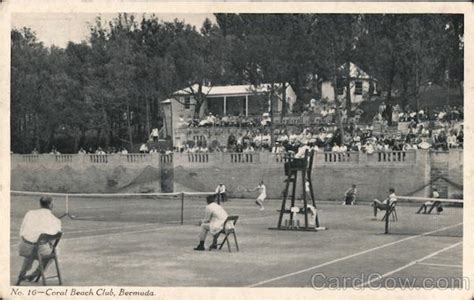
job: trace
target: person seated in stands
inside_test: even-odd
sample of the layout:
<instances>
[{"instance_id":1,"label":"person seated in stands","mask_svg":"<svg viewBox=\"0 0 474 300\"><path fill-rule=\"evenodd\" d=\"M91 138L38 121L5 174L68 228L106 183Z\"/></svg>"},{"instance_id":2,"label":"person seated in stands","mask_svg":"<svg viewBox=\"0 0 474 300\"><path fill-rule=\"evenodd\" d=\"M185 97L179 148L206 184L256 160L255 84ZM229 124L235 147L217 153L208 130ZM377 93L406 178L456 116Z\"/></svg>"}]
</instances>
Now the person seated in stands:
<instances>
[{"instance_id":1,"label":"person seated in stands","mask_svg":"<svg viewBox=\"0 0 474 300\"><path fill-rule=\"evenodd\" d=\"M457 143L457 138L453 131L450 131L450 132L447 138L447 142L448 148L457 148L458 144Z\"/></svg>"},{"instance_id":2,"label":"person seated in stands","mask_svg":"<svg viewBox=\"0 0 474 300\"><path fill-rule=\"evenodd\" d=\"M237 142L237 140L235 136L231 133L228 138L227 141L227 147L228 149L232 149L236 146Z\"/></svg>"},{"instance_id":3,"label":"person seated in stands","mask_svg":"<svg viewBox=\"0 0 474 300\"><path fill-rule=\"evenodd\" d=\"M146 143L144 143L140 146L139 151L141 153L148 153L149 151L148 147Z\"/></svg>"},{"instance_id":4,"label":"person seated in stands","mask_svg":"<svg viewBox=\"0 0 474 300\"><path fill-rule=\"evenodd\" d=\"M123 146L120 152L122 154L128 154L128 150L124 147Z\"/></svg>"},{"instance_id":5,"label":"person seated in stands","mask_svg":"<svg viewBox=\"0 0 474 300\"><path fill-rule=\"evenodd\" d=\"M374 143L372 139L368 139L366 143L363 147L363 150L368 154L373 154L375 151Z\"/></svg>"},{"instance_id":6,"label":"person seated in stands","mask_svg":"<svg viewBox=\"0 0 474 300\"><path fill-rule=\"evenodd\" d=\"M299 135L294 132L290 132L289 137L289 143L293 144L299 139Z\"/></svg>"},{"instance_id":7,"label":"person seated in stands","mask_svg":"<svg viewBox=\"0 0 474 300\"><path fill-rule=\"evenodd\" d=\"M158 149L157 151L156 147L153 146L151 150L150 149L150 153L158 153Z\"/></svg>"},{"instance_id":8,"label":"person seated in stands","mask_svg":"<svg viewBox=\"0 0 474 300\"><path fill-rule=\"evenodd\" d=\"M98 147L98 148L95 153L95 154L100 155L106 155L106 152L100 147Z\"/></svg>"},{"instance_id":9,"label":"person seated in stands","mask_svg":"<svg viewBox=\"0 0 474 300\"><path fill-rule=\"evenodd\" d=\"M78 154L82 154L80 155L86 154L86 152L81 146L78 152Z\"/></svg>"},{"instance_id":10,"label":"person seated in stands","mask_svg":"<svg viewBox=\"0 0 474 300\"><path fill-rule=\"evenodd\" d=\"M210 126L215 126L215 125L217 121L217 117L211 113L209 113L208 118L208 122Z\"/></svg>"},{"instance_id":11,"label":"person seated in stands","mask_svg":"<svg viewBox=\"0 0 474 300\"><path fill-rule=\"evenodd\" d=\"M31 154L35 155L39 154L39 153L36 148L34 148L31 153Z\"/></svg>"},{"instance_id":12,"label":"person seated in stands","mask_svg":"<svg viewBox=\"0 0 474 300\"><path fill-rule=\"evenodd\" d=\"M277 162L281 162L282 161L284 157L285 149L281 143L280 142L276 142L274 147L272 147L272 153L275 153L275 158Z\"/></svg>"},{"instance_id":13,"label":"person seated in stands","mask_svg":"<svg viewBox=\"0 0 474 300\"><path fill-rule=\"evenodd\" d=\"M198 152L203 153L208 153L209 151L209 150L206 143L203 143L199 148Z\"/></svg>"},{"instance_id":14,"label":"person seated in stands","mask_svg":"<svg viewBox=\"0 0 474 300\"><path fill-rule=\"evenodd\" d=\"M357 152L361 150L362 146L360 142L352 142L349 148L349 151L352 151Z\"/></svg>"},{"instance_id":15,"label":"person seated in stands","mask_svg":"<svg viewBox=\"0 0 474 300\"><path fill-rule=\"evenodd\" d=\"M269 132L264 132L261 138L261 144L262 148L267 149L269 150L270 148L271 140L271 136L267 133Z\"/></svg>"},{"instance_id":16,"label":"person seated in stands","mask_svg":"<svg viewBox=\"0 0 474 300\"><path fill-rule=\"evenodd\" d=\"M57 150L55 146L52 146L52 148L50 154L56 155L60 155L61 153Z\"/></svg>"},{"instance_id":17,"label":"person seated in stands","mask_svg":"<svg viewBox=\"0 0 474 300\"><path fill-rule=\"evenodd\" d=\"M330 151L335 152L341 152L340 146L339 145L335 143L332 147L332 150Z\"/></svg>"},{"instance_id":18,"label":"person seated in stands","mask_svg":"<svg viewBox=\"0 0 474 300\"><path fill-rule=\"evenodd\" d=\"M250 127L252 125L252 121L248 118L250 117L244 116L242 116L241 121L241 126L244 127Z\"/></svg>"},{"instance_id":19,"label":"person seated in stands","mask_svg":"<svg viewBox=\"0 0 474 300\"><path fill-rule=\"evenodd\" d=\"M220 121L221 126L229 126L230 121L230 117L227 115L228 116L223 116L221 119L221 123Z\"/></svg>"},{"instance_id":20,"label":"person seated in stands","mask_svg":"<svg viewBox=\"0 0 474 300\"><path fill-rule=\"evenodd\" d=\"M255 151L254 146L253 148L252 144L249 143L247 144L248 143L244 144L244 147L243 152L246 153L250 153Z\"/></svg>"},{"instance_id":21,"label":"person seated in stands","mask_svg":"<svg viewBox=\"0 0 474 300\"><path fill-rule=\"evenodd\" d=\"M224 208L216 203L215 202L215 195L210 195L206 197L207 205L205 209L205 214L204 218L200 223L201 230L199 236L199 245L193 250L201 251L205 250L205 242L208 232L213 236L213 241L209 249L217 249L217 242L218 234L223 228L224 223L227 219L228 215Z\"/></svg>"},{"instance_id":22,"label":"person seated in stands","mask_svg":"<svg viewBox=\"0 0 474 300\"><path fill-rule=\"evenodd\" d=\"M423 137L419 143L418 143L417 147L420 149L426 150L430 148L431 148L431 144L427 142L428 138Z\"/></svg>"},{"instance_id":23,"label":"person seated in stands","mask_svg":"<svg viewBox=\"0 0 474 300\"><path fill-rule=\"evenodd\" d=\"M235 152L238 153L242 153L244 148L242 144L241 143L237 143L234 149Z\"/></svg>"},{"instance_id":24,"label":"person seated in stands","mask_svg":"<svg viewBox=\"0 0 474 300\"><path fill-rule=\"evenodd\" d=\"M377 220L377 214L378 210L386 210L393 206L392 205L396 203L397 199L394 188L390 188L389 191L389 195L385 200L381 201L375 198L372 204L373 207L374 217L372 220Z\"/></svg>"},{"instance_id":25,"label":"person seated in stands","mask_svg":"<svg viewBox=\"0 0 474 300\"><path fill-rule=\"evenodd\" d=\"M288 142L289 138L289 137L284 129L280 131L278 135L276 140L282 143L287 142Z\"/></svg>"},{"instance_id":26,"label":"person seated in stands","mask_svg":"<svg viewBox=\"0 0 474 300\"><path fill-rule=\"evenodd\" d=\"M437 119L441 121L442 121L444 120L446 116L446 112L444 111L440 111L437 116Z\"/></svg>"},{"instance_id":27,"label":"person seated in stands","mask_svg":"<svg viewBox=\"0 0 474 300\"><path fill-rule=\"evenodd\" d=\"M231 126L235 126L239 125L237 123L237 117L234 115L230 115L229 118L229 125Z\"/></svg>"},{"instance_id":28,"label":"person seated in stands","mask_svg":"<svg viewBox=\"0 0 474 300\"><path fill-rule=\"evenodd\" d=\"M422 204L419 209L416 213L419 214L423 211L423 214L431 214L432 210L436 207L437 211L438 214L443 211L443 209L441 205L441 203L442 202L434 200L436 201L428 201ZM432 198L436 199L440 197L436 187L434 185L432 188ZM429 207L429 211L428 209Z\"/></svg>"},{"instance_id":29,"label":"person seated in stands","mask_svg":"<svg viewBox=\"0 0 474 300\"><path fill-rule=\"evenodd\" d=\"M448 150L447 141L446 135L443 129L436 137L435 140L434 148L438 150Z\"/></svg>"}]
</instances>

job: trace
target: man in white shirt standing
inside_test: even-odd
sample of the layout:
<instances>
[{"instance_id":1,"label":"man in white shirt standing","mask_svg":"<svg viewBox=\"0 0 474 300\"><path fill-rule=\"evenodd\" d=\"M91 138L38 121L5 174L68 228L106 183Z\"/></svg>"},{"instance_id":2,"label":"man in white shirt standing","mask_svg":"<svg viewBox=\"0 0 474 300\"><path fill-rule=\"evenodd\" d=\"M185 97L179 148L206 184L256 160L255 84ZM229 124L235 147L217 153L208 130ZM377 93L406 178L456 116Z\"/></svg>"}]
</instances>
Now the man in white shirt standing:
<instances>
[{"instance_id":1,"label":"man in white shirt standing","mask_svg":"<svg viewBox=\"0 0 474 300\"><path fill-rule=\"evenodd\" d=\"M389 197L382 201L375 199L372 205L373 207L374 212L374 216L373 220L377 220L377 211L380 210L386 210L390 208L397 200L397 197L395 193L395 189L390 187L389 192Z\"/></svg>"},{"instance_id":2,"label":"man in white shirt standing","mask_svg":"<svg viewBox=\"0 0 474 300\"><path fill-rule=\"evenodd\" d=\"M48 196L44 196L40 198L40 209L28 211L23 220L20 230L21 241L19 245L19 255L25 258L19 276L21 279L31 281L39 275L40 269L38 268L28 276L25 275L31 268L33 263L36 258L33 252L35 244L41 234L45 234L54 235L61 231L61 221L51 212L53 205L52 198ZM48 255L51 251L51 248L49 244L43 244L39 246L40 254ZM48 260L43 262L43 266L48 265Z\"/></svg>"},{"instance_id":3,"label":"man in white shirt standing","mask_svg":"<svg viewBox=\"0 0 474 300\"><path fill-rule=\"evenodd\" d=\"M219 205L214 202L215 196L211 195L206 198L208 206L206 206L204 219L200 223L201 231L199 235L199 244L194 250L202 251L205 250L204 244L209 231L213 236L213 242L209 249L217 249L217 240L218 234L223 228L224 223L228 216L227 212Z\"/></svg>"},{"instance_id":4,"label":"man in white shirt standing","mask_svg":"<svg viewBox=\"0 0 474 300\"><path fill-rule=\"evenodd\" d=\"M222 183L221 183L217 186L216 191L215 191L218 198L218 204L220 204L220 202L224 202L227 201L226 192L226 188L224 184Z\"/></svg>"}]
</instances>

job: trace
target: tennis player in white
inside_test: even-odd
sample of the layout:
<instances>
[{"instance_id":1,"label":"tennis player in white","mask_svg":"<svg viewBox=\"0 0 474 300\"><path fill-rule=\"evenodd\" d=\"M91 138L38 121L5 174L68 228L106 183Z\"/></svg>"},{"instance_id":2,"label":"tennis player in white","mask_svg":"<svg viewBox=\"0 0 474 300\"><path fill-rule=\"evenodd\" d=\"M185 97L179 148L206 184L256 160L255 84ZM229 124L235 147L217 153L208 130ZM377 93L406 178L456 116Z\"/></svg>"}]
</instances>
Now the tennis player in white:
<instances>
[{"instance_id":1,"label":"tennis player in white","mask_svg":"<svg viewBox=\"0 0 474 300\"><path fill-rule=\"evenodd\" d=\"M267 196L266 193L266 187L264 184L263 180L262 180L259 185L252 190L253 191L259 191L259 195L257 198L255 203L260 206L260 211L263 211L264 209L263 203Z\"/></svg>"}]
</instances>

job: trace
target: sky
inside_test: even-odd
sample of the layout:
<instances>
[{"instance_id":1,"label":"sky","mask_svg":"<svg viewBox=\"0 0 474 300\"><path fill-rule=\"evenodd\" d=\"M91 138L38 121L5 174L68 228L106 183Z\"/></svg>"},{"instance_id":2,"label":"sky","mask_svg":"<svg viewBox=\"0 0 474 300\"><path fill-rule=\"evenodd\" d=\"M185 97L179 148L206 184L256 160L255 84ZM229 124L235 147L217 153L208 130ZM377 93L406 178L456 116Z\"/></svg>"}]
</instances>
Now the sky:
<instances>
[{"instance_id":1,"label":"sky","mask_svg":"<svg viewBox=\"0 0 474 300\"><path fill-rule=\"evenodd\" d=\"M77 43L87 39L89 34L89 25L94 23L95 17L100 16L104 21L114 18L118 14L108 14L62 13L56 13L18 14L12 14L11 22L13 28L17 28L30 27L36 34L38 40L43 42L45 46L49 46L53 45L64 48L69 41ZM206 17L210 19L214 22L216 18L211 14L154 14L159 18L166 21L171 21L176 18L190 24L200 28ZM142 14L136 14L136 17L140 19Z\"/></svg>"}]
</instances>

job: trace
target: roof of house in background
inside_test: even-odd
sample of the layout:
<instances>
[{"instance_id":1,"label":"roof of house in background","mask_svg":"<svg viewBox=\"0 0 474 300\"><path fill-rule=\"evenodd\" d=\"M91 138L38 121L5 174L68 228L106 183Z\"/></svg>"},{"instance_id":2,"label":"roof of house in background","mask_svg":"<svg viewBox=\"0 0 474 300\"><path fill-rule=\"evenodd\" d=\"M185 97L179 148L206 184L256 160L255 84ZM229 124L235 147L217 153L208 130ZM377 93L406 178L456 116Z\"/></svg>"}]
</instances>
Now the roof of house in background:
<instances>
[{"instance_id":1,"label":"roof of house in background","mask_svg":"<svg viewBox=\"0 0 474 300\"><path fill-rule=\"evenodd\" d=\"M267 83L265 84L261 84L257 86L251 85L237 85L215 86L202 86L202 92L207 95L207 97L237 96L242 95L252 95L256 93L262 93L269 92L271 84ZM195 84L192 88L192 91L190 87L175 92L174 95L180 96L191 95L193 91L197 91L199 85ZM274 84L279 88L280 84Z\"/></svg>"},{"instance_id":2,"label":"roof of house in background","mask_svg":"<svg viewBox=\"0 0 474 300\"><path fill-rule=\"evenodd\" d=\"M351 61L350 66L350 78L369 79L376 80L376 79L369 75L359 67L353 63ZM346 66L346 64L342 64L338 69L343 75L346 73L344 73Z\"/></svg>"}]
</instances>

